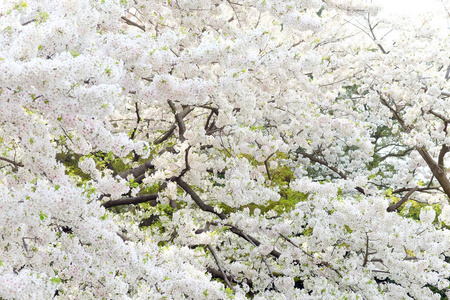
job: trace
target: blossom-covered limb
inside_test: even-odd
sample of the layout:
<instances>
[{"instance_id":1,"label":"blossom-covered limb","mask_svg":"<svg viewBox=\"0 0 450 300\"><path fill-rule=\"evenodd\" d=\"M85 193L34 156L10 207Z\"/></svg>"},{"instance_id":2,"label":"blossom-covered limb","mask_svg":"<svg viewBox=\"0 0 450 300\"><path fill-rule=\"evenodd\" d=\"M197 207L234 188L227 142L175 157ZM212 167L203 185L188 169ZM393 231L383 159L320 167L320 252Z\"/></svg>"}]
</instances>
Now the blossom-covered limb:
<instances>
[{"instance_id":1,"label":"blossom-covered limb","mask_svg":"<svg viewBox=\"0 0 450 300\"><path fill-rule=\"evenodd\" d=\"M156 200L158 198L158 194L151 194L147 195L144 195L135 197L118 199L116 200L110 200L102 204L103 207L108 208L117 206L133 204L134 205L142 203L150 202L151 207L152 206L156 206L157 205Z\"/></svg>"}]
</instances>

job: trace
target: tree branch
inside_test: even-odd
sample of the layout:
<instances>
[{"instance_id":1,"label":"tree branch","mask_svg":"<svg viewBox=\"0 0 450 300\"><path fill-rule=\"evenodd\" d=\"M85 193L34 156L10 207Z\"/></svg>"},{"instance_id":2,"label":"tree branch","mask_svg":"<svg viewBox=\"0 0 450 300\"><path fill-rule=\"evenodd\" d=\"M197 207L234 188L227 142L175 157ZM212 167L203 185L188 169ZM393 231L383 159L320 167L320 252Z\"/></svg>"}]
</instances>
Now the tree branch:
<instances>
[{"instance_id":1,"label":"tree branch","mask_svg":"<svg viewBox=\"0 0 450 300\"><path fill-rule=\"evenodd\" d=\"M435 178L437 179L444 191L447 196L450 197L450 182L446 176L445 171L444 169L440 167L438 163L436 163L426 150L422 147L416 147L416 149L425 161L432 172Z\"/></svg>"},{"instance_id":2,"label":"tree branch","mask_svg":"<svg viewBox=\"0 0 450 300\"><path fill-rule=\"evenodd\" d=\"M425 192L429 190L439 190L439 187L434 187L428 186L430 187L426 187L418 188L417 191L420 192ZM410 190L410 188L402 188L392 191L393 194L396 194L406 192Z\"/></svg>"},{"instance_id":3,"label":"tree branch","mask_svg":"<svg viewBox=\"0 0 450 300\"><path fill-rule=\"evenodd\" d=\"M25 26L31 23L36 21L36 19L32 19L28 21L27 21L20 25Z\"/></svg>"},{"instance_id":4,"label":"tree branch","mask_svg":"<svg viewBox=\"0 0 450 300\"><path fill-rule=\"evenodd\" d=\"M225 280L224 276L223 275L220 271L210 267L207 267L207 272L211 274L214 278L219 278L223 280ZM249 279L247 278L243 278L241 282L244 281L250 287L254 286L253 285L253 282ZM239 283L236 279L231 276L229 276L229 279L238 284Z\"/></svg>"},{"instance_id":5,"label":"tree branch","mask_svg":"<svg viewBox=\"0 0 450 300\"><path fill-rule=\"evenodd\" d=\"M176 121L179 127L180 128L180 122L181 122L184 129L184 131L181 130L183 129L178 129L184 134L185 128L184 121L183 123L183 118L187 116L190 112L194 110L194 108L189 107L185 107L182 112L176 113L176 111L175 106L171 100L169 100L169 105L173 111L174 112ZM174 123L170 128L164 135L153 142L154 145L160 144L172 136L173 133L176 128L176 126ZM181 134L180 137L182 136Z\"/></svg>"},{"instance_id":6,"label":"tree branch","mask_svg":"<svg viewBox=\"0 0 450 300\"><path fill-rule=\"evenodd\" d=\"M425 148L420 146L416 146L416 149L425 161L432 172L435 178L437 179L444 191L447 196L450 197L450 181L446 176L445 171L443 168L443 158L445 154L449 151L445 144L441 149L438 162L441 161L442 164L436 163ZM405 132L409 133L411 130L405 123L397 111L391 107L378 91L378 93L382 104L389 108L393 114L394 118L399 122ZM434 112L430 111L431 113L445 121L446 119Z\"/></svg>"},{"instance_id":7,"label":"tree branch","mask_svg":"<svg viewBox=\"0 0 450 300\"><path fill-rule=\"evenodd\" d=\"M443 115L439 113L432 111L434 110L431 110L427 111L436 117L440 119L445 123L448 124L446 123L450 123L450 120L448 119Z\"/></svg>"},{"instance_id":8,"label":"tree branch","mask_svg":"<svg viewBox=\"0 0 450 300\"><path fill-rule=\"evenodd\" d=\"M327 162L314 156L314 155L306 153L307 152L297 151L297 153L298 153L309 159L314 162L316 162L326 167L331 170L337 174L343 179L347 179L347 177L344 173L340 171L336 168L334 166L330 166Z\"/></svg>"},{"instance_id":9,"label":"tree branch","mask_svg":"<svg viewBox=\"0 0 450 300\"><path fill-rule=\"evenodd\" d=\"M183 111L180 113L178 113L177 114L175 105L172 100L168 100L169 105L173 111L175 115L175 119L177 123L179 131L179 138L181 142L184 142L185 141L184 132L186 131L186 127L184 122L183 119L185 115L184 116ZM188 109L191 111L194 109L192 108L187 107L184 109Z\"/></svg>"},{"instance_id":10,"label":"tree branch","mask_svg":"<svg viewBox=\"0 0 450 300\"><path fill-rule=\"evenodd\" d=\"M391 212L396 211L406 202L413 193L419 189L417 185L416 187L410 189L401 199L401 200L396 203L389 206L386 210L387 212Z\"/></svg>"},{"instance_id":11,"label":"tree branch","mask_svg":"<svg viewBox=\"0 0 450 300\"><path fill-rule=\"evenodd\" d=\"M191 147L190 145L185 151L185 168L181 171L179 176L180 178L184 176L190 169L189 160L188 162L189 151Z\"/></svg>"},{"instance_id":12,"label":"tree branch","mask_svg":"<svg viewBox=\"0 0 450 300\"><path fill-rule=\"evenodd\" d=\"M230 227L230 231L232 231L232 232L246 240L252 244L256 246L258 246L262 243L258 240L256 239L251 236L246 234L241 230L235 226L231 224L223 224L226 226ZM269 253L273 256L277 258L281 257L281 253L274 249Z\"/></svg>"},{"instance_id":13,"label":"tree branch","mask_svg":"<svg viewBox=\"0 0 450 300\"><path fill-rule=\"evenodd\" d=\"M409 154L409 153L415 149L416 148L409 148L397 153L389 153L385 155L380 158L380 162L383 161L389 157L402 157Z\"/></svg>"},{"instance_id":14,"label":"tree branch","mask_svg":"<svg viewBox=\"0 0 450 300\"><path fill-rule=\"evenodd\" d=\"M368 13L367 19L369 27L370 32L372 35L373 42L377 40L373 30L378 24L378 23L374 26L371 25L370 20L370 13ZM381 44L379 43L377 43L378 48L379 47L383 54L387 54L390 52L385 51L385 50Z\"/></svg>"},{"instance_id":15,"label":"tree branch","mask_svg":"<svg viewBox=\"0 0 450 300\"><path fill-rule=\"evenodd\" d=\"M141 118L139 112L139 108L137 102L135 104L135 110L137 118L137 120L135 128L134 128L132 133L130 137L130 138L132 141L135 137L136 132L139 124L141 120Z\"/></svg>"},{"instance_id":16,"label":"tree branch","mask_svg":"<svg viewBox=\"0 0 450 300\"><path fill-rule=\"evenodd\" d=\"M312 259L314 259L314 256L308 253L301 248L297 245L290 239L284 235L283 234L279 234L280 236L291 244L298 249L299 249L306 255ZM330 266L330 265L328 262L322 261L319 264L319 265L324 266L332 270L338 274L338 276L342 278L342 276L339 271Z\"/></svg>"},{"instance_id":17,"label":"tree branch","mask_svg":"<svg viewBox=\"0 0 450 300\"><path fill-rule=\"evenodd\" d=\"M271 181L272 180L269 168L268 161L275 153L271 153L273 154L270 154L264 162L264 163L268 177L269 181Z\"/></svg>"},{"instance_id":18,"label":"tree branch","mask_svg":"<svg viewBox=\"0 0 450 300\"><path fill-rule=\"evenodd\" d=\"M172 125L169 129L170 130L166 131L164 135L157 139L153 142L153 145L157 145L163 142L172 136L172 135L176 128L176 125Z\"/></svg>"},{"instance_id":19,"label":"tree branch","mask_svg":"<svg viewBox=\"0 0 450 300\"><path fill-rule=\"evenodd\" d=\"M129 25L134 26L144 31L144 32L146 31L144 26L138 24L134 22L123 16L120 18L125 21L125 23Z\"/></svg>"},{"instance_id":20,"label":"tree branch","mask_svg":"<svg viewBox=\"0 0 450 300\"><path fill-rule=\"evenodd\" d=\"M311 154L309 154L305 152L299 151L295 151L298 153L308 158L312 161L316 162L328 168L339 175L342 179L347 179L347 177L344 173L340 171L336 168L332 166L329 165L328 162L325 161L318 158ZM364 188L359 187L354 188L362 194L365 194Z\"/></svg>"},{"instance_id":21,"label":"tree branch","mask_svg":"<svg viewBox=\"0 0 450 300\"><path fill-rule=\"evenodd\" d=\"M130 174L134 176L134 178L137 178L145 173L147 170L152 169L154 168L154 164L153 166L151 159L143 164L130 170L124 171L118 174L119 177L126 179Z\"/></svg>"},{"instance_id":22,"label":"tree branch","mask_svg":"<svg viewBox=\"0 0 450 300\"><path fill-rule=\"evenodd\" d=\"M450 149L447 145L443 145L440 151L438 158L438 163L439 167L443 170L445 170L444 160L444 156L450 151Z\"/></svg>"},{"instance_id":23,"label":"tree branch","mask_svg":"<svg viewBox=\"0 0 450 300\"><path fill-rule=\"evenodd\" d=\"M7 158L1 157L0 156L0 160L2 160L7 162L15 166L16 167L22 167L25 166L21 163L16 162L13 160Z\"/></svg>"},{"instance_id":24,"label":"tree branch","mask_svg":"<svg viewBox=\"0 0 450 300\"><path fill-rule=\"evenodd\" d=\"M210 212L217 215L220 219L225 219L228 217L223 213L219 213L215 211L213 207L205 203L191 187L184 181L180 178L177 178L176 181L179 186L188 194L189 194L195 203L204 211Z\"/></svg>"},{"instance_id":25,"label":"tree branch","mask_svg":"<svg viewBox=\"0 0 450 300\"><path fill-rule=\"evenodd\" d=\"M366 237L365 248L365 252L364 256L363 265L361 266L366 267L368 259L369 253L369 238L367 232L365 233Z\"/></svg>"},{"instance_id":26,"label":"tree branch","mask_svg":"<svg viewBox=\"0 0 450 300\"><path fill-rule=\"evenodd\" d=\"M213 256L218 267L221 273L222 277L226 283L229 288L234 291L235 291L229 280L224 271L216 254L213 248L209 245L207 245L208 250L210 251Z\"/></svg>"},{"instance_id":27,"label":"tree branch","mask_svg":"<svg viewBox=\"0 0 450 300\"><path fill-rule=\"evenodd\" d=\"M105 208L107 208L124 205L134 204L134 205L147 202L151 202L150 205L152 206L156 206L156 200L158 196L158 194L150 194L146 195L129 198L124 198L116 200L111 200L102 204Z\"/></svg>"}]
</instances>

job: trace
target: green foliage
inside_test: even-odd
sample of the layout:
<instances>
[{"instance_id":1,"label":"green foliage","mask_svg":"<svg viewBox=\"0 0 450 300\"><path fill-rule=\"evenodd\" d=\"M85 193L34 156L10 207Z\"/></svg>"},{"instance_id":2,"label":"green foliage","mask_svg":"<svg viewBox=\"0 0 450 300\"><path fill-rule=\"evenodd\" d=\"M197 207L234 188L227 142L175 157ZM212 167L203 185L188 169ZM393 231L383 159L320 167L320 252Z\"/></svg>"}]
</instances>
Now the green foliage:
<instances>
[{"instance_id":1,"label":"green foliage","mask_svg":"<svg viewBox=\"0 0 450 300\"><path fill-rule=\"evenodd\" d=\"M225 291L227 295L227 299L234 299L235 297L234 298L234 293L232 289L231 291L231 289L227 287L225 290Z\"/></svg>"},{"instance_id":2,"label":"green foliage","mask_svg":"<svg viewBox=\"0 0 450 300\"><path fill-rule=\"evenodd\" d=\"M269 201L263 205L250 204L241 206L236 209L242 210L247 207L252 215L255 209L259 209L261 213L266 213L270 211L274 211L278 214L291 211L295 206L299 202L307 200L308 194L294 191L289 187L290 182L294 179L293 171L288 166L278 165L277 168L269 170L272 179L269 181L268 174L266 174L266 182L270 182L270 186L275 187L279 189L280 199L279 201ZM253 166L263 166L264 162L259 162L250 155L245 154L241 154L241 157L245 157ZM218 203L218 206L227 214L236 210L222 203ZM278 151L271 159L278 160L285 159L287 155ZM223 179L224 177L224 173L218 173L216 177ZM216 182L215 181L214 186L224 186Z\"/></svg>"},{"instance_id":3,"label":"green foliage","mask_svg":"<svg viewBox=\"0 0 450 300\"><path fill-rule=\"evenodd\" d=\"M427 287L434 293L436 293L440 295L441 296L441 300L448 300L448 298L445 293L450 287L445 288L441 290L436 287L429 284L425 285Z\"/></svg>"},{"instance_id":4,"label":"green foliage","mask_svg":"<svg viewBox=\"0 0 450 300\"><path fill-rule=\"evenodd\" d=\"M7 11L7 15L10 15L11 14L13 10L17 10L17 11L21 12L26 8L28 7L27 3L25 1L22 1L18 2L18 3L14 5L14 7Z\"/></svg>"},{"instance_id":5,"label":"green foliage","mask_svg":"<svg viewBox=\"0 0 450 300\"><path fill-rule=\"evenodd\" d=\"M50 281L54 283L59 284L61 283L61 279L58 277L53 277L55 278L51 278Z\"/></svg>"},{"instance_id":6,"label":"green foliage","mask_svg":"<svg viewBox=\"0 0 450 300\"><path fill-rule=\"evenodd\" d=\"M441 212L441 208L439 204L430 205L426 203L422 203L411 200L409 200L412 204L408 211L406 211L405 206L403 204L402 208L399 213L404 216L407 212L406 217L411 218L415 220L420 220L419 216L420 214L421 209L425 207L430 207L430 208L435 210L436 214L435 221L433 222L437 222L438 219L437 219Z\"/></svg>"},{"instance_id":7,"label":"green foliage","mask_svg":"<svg viewBox=\"0 0 450 300\"><path fill-rule=\"evenodd\" d=\"M82 172L80 168L78 166L78 162L79 160L82 156L78 154L77 154L69 152L65 153L58 153L56 156L56 160L60 162L61 163L63 163L66 169L66 174L71 176L74 177L79 177L84 182L90 179L90 176ZM67 137L61 137L64 141Z\"/></svg>"},{"instance_id":8,"label":"green foliage","mask_svg":"<svg viewBox=\"0 0 450 300\"><path fill-rule=\"evenodd\" d=\"M41 211L40 210L40 215L39 213L40 219L41 221L45 220L48 216Z\"/></svg>"},{"instance_id":9,"label":"green foliage","mask_svg":"<svg viewBox=\"0 0 450 300\"><path fill-rule=\"evenodd\" d=\"M36 24L45 23L49 18L49 14L46 12L39 12L35 19L36 19Z\"/></svg>"},{"instance_id":10,"label":"green foliage","mask_svg":"<svg viewBox=\"0 0 450 300\"><path fill-rule=\"evenodd\" d=\"M302 235L305 236L310 236L313 232L313 228L311 227L307 227L307 228L303 230Z\"/></svg>"},{"instance_id":11,"label":"green foliage","mask_svg":"<svg viewBox=\"0 0 450 300\"><path fill-rule=\"evenodd\" d=\"M71 49L70 53L74 58L80 55L80 53L76 52L78 51L72 50Z\"/></svg>"}]
</instances>

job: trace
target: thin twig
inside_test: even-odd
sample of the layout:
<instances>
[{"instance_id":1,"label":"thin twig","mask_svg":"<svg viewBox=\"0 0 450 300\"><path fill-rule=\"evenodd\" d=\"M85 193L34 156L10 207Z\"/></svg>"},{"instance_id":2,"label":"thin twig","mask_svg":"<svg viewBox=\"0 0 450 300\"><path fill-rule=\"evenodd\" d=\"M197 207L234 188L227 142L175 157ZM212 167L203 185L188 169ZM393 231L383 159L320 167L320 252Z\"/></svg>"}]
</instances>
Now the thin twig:
<instances>
[{"instance_id":1,"label":"thin twig","mask_svg":"<svg viewBox=\"0 0 450 300\"><path fill-rule=\"evenodd\" d=\"M26 21L26 22L21 25L24 26L25 26L31 23L36 21L36 19L32 19L28 21Z\"/></svg>"},{"instance_id":2,"label":"thin twig","mask_svg":"<svg viewBox=\"0 0 450 300\"><path fill-rule=\"evenodd\" d=\"M289 238L282 234L279 234L279 235L291 244L298 249L300 249L304 254L308 256L312 259L314 259L314 256L308 253L301 248L297 245L291 240ZM324 261L322 261L318 264L324 266L335 272L338 276L342 278L343 277L340 272L332 267L331 267L329 263Z\"/></svg>"},{"instance_id":3,"label":"thin twig","mask_svg":"<svg viewBox=\"0 0 450 300\"><path fill-rule=\"evenodd\" d=\"M146 31L144 26L138 24L134 22L123 16L120 18L126 22L126 24L134 26L144 31L144 32Z\"/></svg>"},{"instance_id":4,"label":"thin twig","mask_svg":"<svg viewBox=\"0 0 450 300\"><path fill-rule=\"evenodd\" d=\"M213 248L209 245L207 245L208 250L210 251L214 258L216 263L219 268L220 271L223 276L223 278L227 285L231 290L235 291L229 280L224 271L216 254Z\"/></svg>"},{"instance_id":5,"label":"thin twig","mask_svg":"<svg viewBox=\"0 0 450 300\"><path fill-rule=\"evenodd\" d=\"M137 118L137 120L135 128L134 128L132 133L130 137L130 138L132 141L135 137L137 130L138 127L141 120L140 114L139 113L139 109L137 101L135 104L135 110Z\"/></svg>"}]
</instances>

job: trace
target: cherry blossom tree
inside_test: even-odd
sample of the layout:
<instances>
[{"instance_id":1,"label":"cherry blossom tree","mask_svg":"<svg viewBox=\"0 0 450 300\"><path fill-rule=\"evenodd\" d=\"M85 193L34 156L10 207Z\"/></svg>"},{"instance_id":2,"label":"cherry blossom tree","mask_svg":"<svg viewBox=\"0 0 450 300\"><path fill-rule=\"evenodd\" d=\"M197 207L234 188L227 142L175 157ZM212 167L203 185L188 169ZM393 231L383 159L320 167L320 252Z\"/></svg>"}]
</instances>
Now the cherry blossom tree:
<instances>
[{"instance_id":1,"label":"cherry blossom tree","mask_svg":"<svg viewBox=\"0 0 450 300\"><path fill-rule=\"evenodd\" d=\"M388 19L378 15L379 7L366 1L324 0L287 1L283 0L127 0L5 0L0 5L0 299L80 299L442 299L449 289L450 225L450 180L445 155L450 151L449 74L448 37L425 20Z\"/></svg>"}]
</instances>

